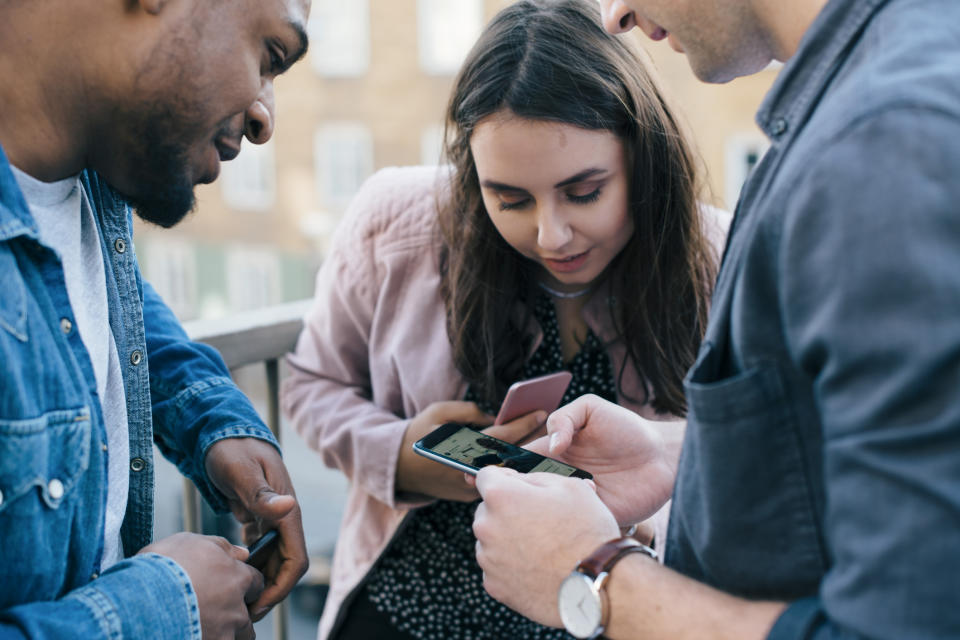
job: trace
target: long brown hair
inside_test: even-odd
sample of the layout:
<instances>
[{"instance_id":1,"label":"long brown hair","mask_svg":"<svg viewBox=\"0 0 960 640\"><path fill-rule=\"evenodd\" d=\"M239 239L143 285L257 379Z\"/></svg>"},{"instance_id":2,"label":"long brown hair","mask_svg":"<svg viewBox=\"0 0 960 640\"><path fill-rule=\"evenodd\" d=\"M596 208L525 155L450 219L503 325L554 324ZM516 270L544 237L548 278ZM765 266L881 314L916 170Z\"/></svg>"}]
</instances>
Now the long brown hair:
<instances>
[{"instance_id":1,"label":"long brown hair","mask_svg":"<svg viewBox=\"0 0 960 640\"><path fill-rule=\"evenodd\" d=\"M621 396L651 403L655 410L681 416L687 412L681 379L692 364L704 332L708 302L717 266L701 224L694 159L680 129L641 59L623 40L604 32L595 0L521 0L499 12L487 26L458 74L446 114L446 160L452 165L450 197L440 207L442 285L450 339L457 368L488 403L499 403L507 385L520 375L530 340L523 332L533 308L534 266L500 237L484 207L470 143L474 128L486 117L504 110L522 118L559 122L587 129L611 131L622 140L627 152L630 181L629 207L635 226L633 236L605 272L610 288L609 313L628 354L623 366L634 366L647 386L636 399L622 389L623 368L616 375ZM527 318L513 313L519 304Z\"/></svg>"}]
</instances>

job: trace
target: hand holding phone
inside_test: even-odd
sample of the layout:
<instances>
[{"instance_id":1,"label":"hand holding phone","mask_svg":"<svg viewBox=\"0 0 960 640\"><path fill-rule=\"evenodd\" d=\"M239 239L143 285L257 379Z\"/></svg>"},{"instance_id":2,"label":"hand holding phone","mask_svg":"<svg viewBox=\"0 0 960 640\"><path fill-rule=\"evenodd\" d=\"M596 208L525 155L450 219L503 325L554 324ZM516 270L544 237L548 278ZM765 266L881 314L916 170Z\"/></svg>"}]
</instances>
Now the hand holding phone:
<instances>
[{"instance_id":1,"label":"hand holding phone","mask_svg":"<svg viewBox=\"0 0 960 640\"><path fill-rule=\"evenodd\" d=\"M572 378L572 374L567 371L561 371L514 383L508 390L494 423L496 425L505 423L537 410L542 410L550 413L557 409Z\"/></svg>"},{"instance_id":2,"label":"hand holding phone","mask_svg":"<svg viewBox=\"0 0 960 640\"><path fill-rule=\"evenodd\" d=\"M249 554L246 563L258 569L263 569L269 556L272 552L279 540L279 535L276 530L270 530L258 539L248 547Z\"/></svg>"},{"instance_id":3,"label":"hand holding phone","mask_svg":"<svg viewBox=\"0 0 960 640\"><path fill-rule=\"evenodd\" d=\"M416 453L475 476L481 467L493 465L508 467L523 473L534 472L548 472L566 476L589 479L593 476L585 471L475 430L471 425L460 423L446 423L415 443L413 447Z\"/></svg>"}]
</instances>

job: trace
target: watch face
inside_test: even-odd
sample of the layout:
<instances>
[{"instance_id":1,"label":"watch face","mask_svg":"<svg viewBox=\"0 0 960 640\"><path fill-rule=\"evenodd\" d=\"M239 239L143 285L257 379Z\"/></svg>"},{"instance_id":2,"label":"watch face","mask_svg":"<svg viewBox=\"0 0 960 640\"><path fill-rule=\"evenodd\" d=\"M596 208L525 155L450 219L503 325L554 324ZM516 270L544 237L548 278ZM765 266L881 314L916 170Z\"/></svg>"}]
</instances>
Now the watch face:
<instances>
[{"instance_id":1,"label":"watch face","mask_svg":"<svg viewBox=\"0 0 960 640\"><path fill-rule=\"evenodd\" d=\"M576 638L591 638L600 630L603 619L603 608L602 595L594 589L594 579L575 571L568 576L562 584L558 594L558 606L562 621L567 631Z\"/></svg>"}]
</instances>

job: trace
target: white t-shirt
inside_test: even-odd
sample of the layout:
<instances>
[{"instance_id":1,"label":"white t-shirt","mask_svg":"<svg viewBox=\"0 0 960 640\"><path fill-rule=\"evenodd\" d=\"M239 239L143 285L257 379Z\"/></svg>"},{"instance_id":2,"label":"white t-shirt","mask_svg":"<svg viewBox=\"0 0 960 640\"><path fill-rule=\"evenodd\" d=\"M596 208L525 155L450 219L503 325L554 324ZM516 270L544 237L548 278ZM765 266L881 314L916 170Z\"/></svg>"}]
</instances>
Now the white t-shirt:
<instances>
[{"instance_id":1,"label":"white t-shirt","mask_svg":"<svg viewBox=\"0 0 960 640\"><path fill-rule=\"evenodd\" d=\"M106 290L105 272L99 234L91 208L77 176L51 183L42 182L13 167L13 171L38 227L41 241L56 251L62 262L67 292L74 315L74 324L89 355L96 380L96 393L100 400L107 438L108 484L105 520L105 537L101 571L124 558L119 531L126 511L129 486L129 439L125 395L118 352L110 326Z\"/></svg>"}]
</instances>

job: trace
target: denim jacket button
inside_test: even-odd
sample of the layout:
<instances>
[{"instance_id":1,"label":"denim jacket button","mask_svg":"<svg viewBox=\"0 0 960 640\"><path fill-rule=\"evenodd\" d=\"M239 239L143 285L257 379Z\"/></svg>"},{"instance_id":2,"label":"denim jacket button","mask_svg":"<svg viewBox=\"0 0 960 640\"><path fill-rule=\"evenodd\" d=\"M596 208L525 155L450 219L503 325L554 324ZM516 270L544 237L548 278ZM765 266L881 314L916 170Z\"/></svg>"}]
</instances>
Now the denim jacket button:
<instances>
[{"instance_id":1,"label":"denim jacket button","mask_svg":"<svg viewBox=\"0 0 960 640\"><path fill-rule=\"evenodd\" d=\"M783 118L776 118L771 124L771 131L775 136L779 136L786 132L788 128L788 122Z\"/></svg>"},{"instance_id":2,"label":"denim jacket button","mask_svg":"<svg viewBox=\"0 0 960 640\"><path fill-rule=\"evenodd\" d=\"M100 575L96 572L95 572L91 574L91 580L96 580L99 576Z\"/></svg>"},{"instance_id":3,"label":"denim jacket button","mask_svg":"<svg viewBox=\"0 0 960 640\"><path fill-rule=\"evenodd\" d=\"M50 497L54 500L58 500L63 497L64 493L64 487L62 483L59 479L51 479L48 484L48 492Z\"/></svg>"},{"instance_id":4,"label":"denim jacket button","mask_svg":"<svg viewBox=\"0 0 960 640\"><path fill-rule=\"evenodd\" d=\"M69 318L63 317L60 322L61 329L64 334L69 334L72 329L72 323Z\"/></svg>"},{"instance_id":5,"label":"denim jacket button","mask_svg":"<svg viewBox=\"0 0 960 640\"><path fill-rule=\"evenodd\" d=\"M140 350L136 350L131 353L130 360L133 365L136 366L140 364L142 360L142 354Z\"/></svg>"},{"instance_id":6,"label":"denim jacket button","mask_svg":"<svg viewBox=\"0 0 960 640\"><path fill-rule=\"evenodd\" d=\"M126 248L126 244L124 238L116 238L114 245L116 251L121 254L125 252Z\"/></svg>"},{"instance_id":7,"label":"denim jacket button","mask_svg":"<svg viewBox=\"0 0 960 640\"><path fill-rule=\"evenodd\" d=\"M138 472L142 471L145 467L145 461L141 458L137 457L131 460L130 467L134 472Z\"/></svg>"},{"instance_id":8,"label":"denim jacket button","mask_svg":"<svg viewBox=\"0 0 960 640\"><path fill-rule=\"evenodd\" d=\"M4 504L3 503L3 494L1 490L0 492L0 505Z\"/></svg>"}]
</instances>

